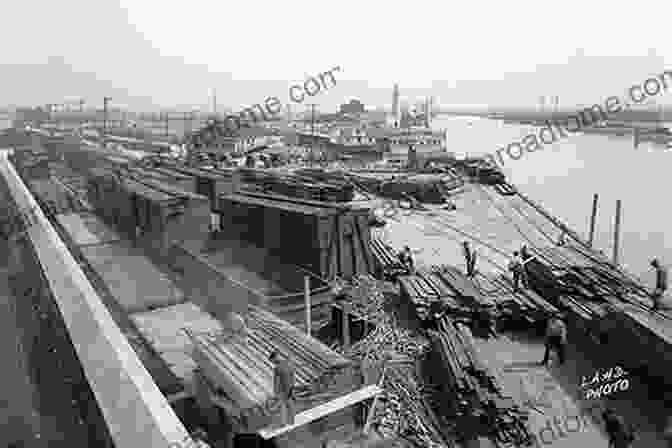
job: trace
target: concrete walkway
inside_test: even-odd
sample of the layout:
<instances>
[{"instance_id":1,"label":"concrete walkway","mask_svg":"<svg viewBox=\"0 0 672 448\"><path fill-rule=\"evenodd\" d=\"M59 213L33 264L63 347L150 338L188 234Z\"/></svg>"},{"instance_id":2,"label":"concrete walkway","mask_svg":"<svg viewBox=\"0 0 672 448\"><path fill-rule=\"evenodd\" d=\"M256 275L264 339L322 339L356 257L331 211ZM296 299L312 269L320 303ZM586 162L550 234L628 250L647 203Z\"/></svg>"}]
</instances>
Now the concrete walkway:
<instances>
[{"instance_id":1,"label":"concrete walkway","mask_svg":"<svg viewBox=\"0 0 672 448\"><path fill-rule=\"evenodd\" d=\"M611 394L608 398L585 400L585 389L581 389L581 376L587 376L599 369L603 372L614 365L602 356L600 350L580 335L570 335L566 362L561 367L553 357L549 368L538 365L544 354L543 341L539 338L511 334L488 340L478 340L479 350L485 360L496 372L502 381L505 392L519 399L530 411L530 426L538 441L539 446L551 446L559 448L575 448L582 447L607 448L608 444L601 419L593 417L600 411L588 409L592 406L609 405L629 423L636 427L638 436L631 448L666 448L662 435L663 422L666 414L661 403L649 395L648 387L636 378L629 376L630 386L628 390Z\"/></svg>"}]
</instances>

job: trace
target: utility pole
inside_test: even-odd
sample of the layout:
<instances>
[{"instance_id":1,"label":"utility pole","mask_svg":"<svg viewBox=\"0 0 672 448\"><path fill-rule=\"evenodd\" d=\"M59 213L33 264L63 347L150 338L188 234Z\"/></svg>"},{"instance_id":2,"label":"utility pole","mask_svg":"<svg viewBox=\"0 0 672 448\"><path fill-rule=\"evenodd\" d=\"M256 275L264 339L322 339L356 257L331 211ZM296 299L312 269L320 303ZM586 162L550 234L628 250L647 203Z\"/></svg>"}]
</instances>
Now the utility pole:
<instances>
[{"instance_id":1,"label":"utility pole","mask_svg":"<svg viewBox=\"0 0 672 448\"><path fill-rule=\"evenodd\" d=\"M169 113L166 111L164 114L164 122L165 136L168 136L169 130Z\"/></svg>"},{"instance_id":2,"label":"utility pole","mask_svg":"<svg viewBox=\"0 0 672 448\"><path fill-rule=\"evenodd\" d=\"M311 153L311 159L314 157L315 145L316 141L315 130L315 110L316 104L309 104L309 105L311 109L311 134L312 138ZM311 165L312 165L312 161L311 161Z\"/></svg>"},{"instance_id":3,"label":"utility pole","mask_svg":"<svg viewBox=\"0 0 672 448\"><path fill-rule=\"evenodd\" d=\"M104 112L103 129L103 139L107 132L108 110L108 103L113 98L109 97L104 97L104 107L103 114Z\"/></svg>"},{"instance_id":4,"label":"utility pole","mask_svg":"<svg viewBox=\"0 0 672 448\"><path fill-rule=\"evenodd\" d=\"M215 116L215 120L217 117L217 104L216 89L213 89L213 115Z\"/></svg>"}]
</instances>

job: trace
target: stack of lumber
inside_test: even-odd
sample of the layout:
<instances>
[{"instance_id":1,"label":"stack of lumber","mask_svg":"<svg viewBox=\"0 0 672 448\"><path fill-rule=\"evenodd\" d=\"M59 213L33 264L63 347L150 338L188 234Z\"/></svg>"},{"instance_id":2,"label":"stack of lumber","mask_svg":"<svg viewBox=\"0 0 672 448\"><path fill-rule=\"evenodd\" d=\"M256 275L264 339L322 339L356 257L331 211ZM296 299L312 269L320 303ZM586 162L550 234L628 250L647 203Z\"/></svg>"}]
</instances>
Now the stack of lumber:
<instances>
[{"instance_id":1,"label":"stack of lumber","mask_svg":"<svg viewBox=\"0 0 672 448\"><path fill-rule=\"evenodd\" d=\"M434 272L428 270L420 269L413 275L399 277L401 292L401 297L414 307L418 318L425 319L435 312L444 312L463 313L466 309L458 300L457 296L452 289L448 288L439 276Z\"/></svg>"},{"instance_id":2,"label":"stack of lumber","mask_svg":"<svg viewBox=\"0 0 672 448\"><path fill-rule=\"evenodd\" d=\"M453 290L457 295L459 300L466 305L473 307L487 308L495 305L494 301L490 298L481 293L471 280L456 268L452 266L441 266L433 271L443 284Z\"/></svg>"},{"instance_id":3,"label":"stack of lumber","mask_svg":"<svg viewBox=\"0 0 672 448\"><path fill-rule=\"evenodd\" d=\"M475 282L477 286L483 294L494 300L499 314L502 320L517 321L529 324L546 321L550 315L558 311L556 307L547 301L533 290L526 288L520 288L518 292L513 292L513 286L512 281L508 276L501 275L497 277L492 277L485 276L485 280L479 279Z\"/></svg>"},{"instance_id":4,"label":"stack of lumber","mask_svg":"<svg viewBox=\"0 0 672 448\"><path fill-rule=\"evenodd\" d=\"M435 384L440 386L438 401L444 416L451 414L456 420L456 430L462 438L469 439L479 436L490 437L501 443L527 444L530 439L526 425L527 415L513 399L504 395L498 379L480 358L473 342L473 337L467 327L461 324L456 324L448 318L442 318L438 331L430 331L434 358L438 363L438 368L432 373Z\"/></svg>"},{"instance_id":5,"label":"stack of lumber","mask_svg":"<svg viewBox=\"0 0 672 448\"><path fill-rule=\"evenodd\" d=\"M316 180L314 173L309 176L305 173L301 175L272 173L271 172L251 169L241 169L241 191L272 193L287 196L327 202L348 202L354 199L354 187L351 183L344 181L326 180L322 181Z\"/></svg>"},{"instance_id":6,"label":"stack of lumber","mask_svg":"<svg viewBox=\"0 0 672 448\"><path fill-rule=\"evenodd\" d=\"M233 404L237 411L243 413L253 411L256 415L268 417L267 402L274 397L273 388L273 367L268 358L273 351L277 351L294 367L296 385L299 395L313 390L344 369L352 365L352 362L269 312L255 306L251 306L247 315L248 333L246 340L235 338L227 338L225 334L189 333L194 345L194 359L206 377L218 387Z\"/></svg>"},{"instance_id":7,"label":"stack of lumber","mask_svg":"<svg viewBox=\"0 0 672 448\"><path fill-rule=\"evenodd\" d=\"M400 274L406 273L407 269L402 265L395 253L394 249L385 243L380 235L372 232L371 241L371 249L377 269L377 275L382 278L390 278Z\"/></svg>"}]
</instances>

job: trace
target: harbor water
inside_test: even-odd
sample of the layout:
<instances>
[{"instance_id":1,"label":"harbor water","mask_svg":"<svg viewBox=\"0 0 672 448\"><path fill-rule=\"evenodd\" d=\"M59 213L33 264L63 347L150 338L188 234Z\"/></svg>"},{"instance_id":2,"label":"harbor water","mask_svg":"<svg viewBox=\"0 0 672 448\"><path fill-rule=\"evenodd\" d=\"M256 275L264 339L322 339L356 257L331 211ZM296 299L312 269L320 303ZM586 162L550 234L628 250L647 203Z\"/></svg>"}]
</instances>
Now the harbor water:
<instances>
[{"instance_id":1,"label":"harbor water","mask_svg":"<svg viewBox=\"0 0 672 448\"><path fill-rule=\"evenodd\" d=\"M593 194L597 193L599 197L594 246L611 257L613 248L616 201L622 200L621 231L619 261L631 272L641 277L648 286L653 286L654 277L648 262L656 256L669 266L672 262L672 229L669 224L672 214L665 202L666 188L672 167L672 153L662 146L644 143L635 150L632 137L578 134L567 137L534 152L527 152L518 160L513 160L504 152L503 172L523 192L538 202L577 232L587 238L591 211ZM530 133L539 134L533 127L477 118L453 117L435 119L433 128L447 130L447 148L459 154L478 155L492 152L518 141Z\"/></svg>"}]
</instances>

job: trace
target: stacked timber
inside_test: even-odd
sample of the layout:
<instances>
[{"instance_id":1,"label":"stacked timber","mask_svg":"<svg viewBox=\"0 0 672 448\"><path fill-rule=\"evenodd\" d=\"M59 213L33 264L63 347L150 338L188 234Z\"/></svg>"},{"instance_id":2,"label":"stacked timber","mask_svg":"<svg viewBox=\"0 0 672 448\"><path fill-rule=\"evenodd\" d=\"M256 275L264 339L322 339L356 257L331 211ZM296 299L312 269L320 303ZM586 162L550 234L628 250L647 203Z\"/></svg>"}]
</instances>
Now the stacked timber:
<instances>
[{"instance_id":1,"label":"stacked timber","mask_svg":"<svg viewBox=\"0 0 672 448\"><path fill-rule=\"evenodd\" d=\"M163 253L174 243L187 243L201 247L208 236L210 224L210 205L207 198L181 189L176 186L141 176L131 170L117 171L95 168L90 171L87 190L89 200L99 215L141 246Z\"/></svg>"},{"instance_id":2,"label":"stacked timber","mask_svg":"<svg viewBox=\"0 0 672 448\"><path fill-rule=\"evenodd\" d=\"M394 278L401 274L407 273L407 268L403 266L399 259L396 255L394 249L384 242L380 235L374 233L371 238L371 251L375 261L375 273L380 278Z\"/></svg>"},{"instance_id":3,"label":"stacked timber","mask_svg":"<svg viewBox=\"0 0 672 448\"><path fill-rule=\"evenodd\" d=\"M500 321L510 323L520 323L530 325L545 322L554 313L559 312L558 308L547 301L533 290L526 288L522 288L518 291L514 293L512 280L508 276L501 275L497 277L484 276L484 280L474 280L474 283L481 292L493 300L500 316Z\"/></svg>"},{"instance_id":4,"label":"stacked timber","mask_svg":"<svg viewBox=\"0 0 672 448\"><path fill-rule=\"evenodd\" d=\"M434 269L434 272L444 285L452 289L460 301L469 306L475 308L487 308L494 307L495 303L492 299L482 294L470 279L456 268L452 266L444 266Z\"/></svg>"},{"instance_id":5,"label":"stacked timber","mask_svg":"<svg viewBox=\"0 0 672 448\"><path fill-rule=\"evenodd\" d=\"M212 383L231 404L230 412L237 413L231 417L245 417L248 427L261 428L272 422L278 406L274 402L273 379L273 366L268 357L275 350L291 364L295 372L297 413L307 406L314 407L316 394L326 401L335 395L344 395L359 385L354 382L340 382L340 389L328 394L324 387L353 365L350 361L294 327L260 308L251 306L247 315L248 335L246 339L228 338L221 334L199 334L188 332L194 344L194 358L204 376Z\"/></svg>"},{"instance_id":6,"label":"stacked timber","mask_svg":"<svg viewBox=\"0 0 672 448\"><path fill-rule=\"evenodd\" d=\"M479 357L478 353L473 343L471 332L463 324L455 324L449 318L443 318L439 325L439 331L430 331L430 338L432 342L431 367L435 367L435 371L430 371L430 380L439 387L436 404L442 416L451 418L456 422L454 430L465 440L470 440L480 436L489 437L502 444L513 444L517 446L528 445L531 441L526 422L528 415L513 398L504 395L503 390L496 376Z\"/></svg>"},{"instance_id":7,"label":"stacked timber","mask_svg":"<svg viewBox=\"0 0 672 448\"><path fill-rule=\"evenodd\" d=\"M267 193L326 202L351 202L354 197L354 186L348 182L325 181L321 182L317 180L312 176L302 175L271 173L273 172L251 169L240 169L241 189L245 191Z\"/></svg>"}]
</instances>

